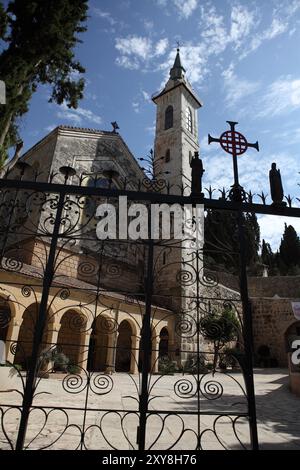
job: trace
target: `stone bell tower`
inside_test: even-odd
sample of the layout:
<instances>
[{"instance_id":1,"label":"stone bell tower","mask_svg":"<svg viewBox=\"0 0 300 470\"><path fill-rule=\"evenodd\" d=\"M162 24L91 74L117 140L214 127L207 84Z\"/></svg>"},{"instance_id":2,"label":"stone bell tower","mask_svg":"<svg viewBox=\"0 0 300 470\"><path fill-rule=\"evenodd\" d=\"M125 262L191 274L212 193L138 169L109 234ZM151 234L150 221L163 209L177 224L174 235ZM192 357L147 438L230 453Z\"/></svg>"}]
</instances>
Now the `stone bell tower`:
<instances>
[{"instance_id":1,"label":"stone bell tower","mask_svg":"<svg viewBox=\"0 0 300 470\"><path fill-rule=\"evenodd\" d=\"M155 159L154 172L157 178L165 179L170 185L170 194L180 194L189 195L191 191L191 170L190 163L194 153L199 151L197 111L202 105L185 76L185 70L181 62L179 48L173 65L171 69L169 78L163 90L153 96L153 102L157 105L156 122L156 129L154 151ZM159 259L158 265L159 269L158 281L155 287L155 294L159 297L159 302L170 308L177 314L175 322L184 324L187 317L192 329L194 329L194 319L197 313L193 311L192 300L197 289L197 281L195 275L195 248L191 248L184 240L172 240L163 242L156 250L156 254ZM196 337L192 335L188 338L178 333L178 324L173 335L173 345L181 350L180 361L184 362L190 353L197 350Z\"/></svg>"},{"instance_id":2,"label":"stone bell tower","mask_svg":"<svg viewBox=\"0 0 300 470\"><path fill-rule=\"evenodd\" d=\"M202 105L185 76L185 70L181 63L180 52L178 48L173 67L170 70L170 76L163 90L153 96L153 102L157 105L156 122L155 149L154 147L156 162L155 167L157 174L161 173L163 178L168 180L169 184L174 186L171 190L172 193L178 193L181 186L186 187L184 194L189 194L189 181L191 177L190 161L195 151L199 151L197 111Z\"/></svg>"}]
</instances>

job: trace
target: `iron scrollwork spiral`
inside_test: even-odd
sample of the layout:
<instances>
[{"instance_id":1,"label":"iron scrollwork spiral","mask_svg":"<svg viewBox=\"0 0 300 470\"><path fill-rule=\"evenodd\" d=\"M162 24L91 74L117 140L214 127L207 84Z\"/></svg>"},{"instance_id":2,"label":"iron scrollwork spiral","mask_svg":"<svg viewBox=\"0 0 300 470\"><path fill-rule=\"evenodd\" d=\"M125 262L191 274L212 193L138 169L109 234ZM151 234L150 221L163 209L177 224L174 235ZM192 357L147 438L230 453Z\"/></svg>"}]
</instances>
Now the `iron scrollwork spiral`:
<instances>
[{"instance_id":1,"label":"iron scrollwork spiral","mask_svg":"<svg viewBox=\"0 0 300 470\"><path fill-rule=\"evenodd\" d=\"M98 266L96 263L94 263L87 261L83 261L85 262L81 262L78 266L78 275L82 276L83 277L88 277L96 275L98 272L99 267Z\"/></svg>"},{"instance_id":2,"label":"iron scrollwork spiral","mask_svg":"<svg viewBox=\"0 0 300 470\"><path fill-rule=\"evenodd\" d=\"M175 327L175 331L177 336L184 338L189 338L193 337L196 333L196 323L195 319L191 316L186 314L187 315L182 316L181 319L176 322Z\"/></svg>"},{"instance_id":3,"label":"iron scrollwork spiral","mask_svg":"<svg viewBox=\"0 0 300 470\"><path fill-rule=\"evenodd\" d=\"M174 385L174 391L176 395L180 398L191 398L195 396L197 392L197 387L196 383L193 384L191 380L187 379L179 379Z\"/></svg>"},{"instance_id":4,"label":"iron scrollwork spiral","mask_svg":"<svg viewBox=\"0 0 300 470\"><path fill-rule=\"evenodd\" d=\"M110 393L113 388L114 383L111 377L112 376L101 374L92 374L90 381L90 388L92 392L98 395L104 395Z\"/></svg>"},{"instance_id":5,"label":"iron scrollwork spiral","mask_svg":"<svg viewBox=\"0 0 300 470\"><path fill-rule=\"evenodd\" d=\"M33 288L31 286L25 285L21 288L21 294L24 295L22 296L27 298L30 297L33 292Z\"/></svg>"},{"instance_id":6,"label":"iron scrollwork spiral","mask_svg":"<svg viewBox=\"0 0 300 470\"><path fill-rule=\"evenodd\" d=\"M224 390L222 384L216 380L207 380L209 376L205 375L203 376L202 376L199 382L199 389L201 394L205 399L210 400L215 400L220 399L223 395Z\"/></svg>"},{"instance_id":7,"label":"iron scrollwork spiral","mask_svg":"<svg viewBox=\"0 0 300 470\"><path fill-rule=\"evenodd\" d=\"M23 264L20 260L14 257L3 257L1 260L1 265L2 269L9 271L18 272L22 270Z\"/></svg>"},{"instance_id":8,"label":"iron scrollwork spiral","mask_svg":"<svg viewBox=\"0 0 300 470\"><path fill-rule=\"evenodd\" d=\"M179 270L176 275L176 281L182 286L192 286L196 281L196 279L192 272L186 269L181 269L183 270Z\"/></svg>"},{"instance_id":9,"label":"iron scrollwork spiral","mask_svg":"<svg viewBox=\"0 0 300 470\"><path fill-rule=\"evenodd\" d=\"M102 331L105 334L111 334L117 332L118 328L118 324L116 320L112 318L104 316L100 316L98 317L97 318L97 326L101 332Z\"/></svg>"},{"instance_id":10,"label":"iron scrollwork spiral","mask_svg":"<svg viewBox=\"0 0 300 470\"><path fill-rule=\"evenodd\" d=\"M109 264L108 264L106 268L106 274L108 278L115 279L121 277L122 273L122 269L121 269L120 265L113 263Z\"/></svg>"},{"instance_id":11,"label":"iron scrollwork spiral","mask_svg":"<svg viewBox=\"0 0 300 470\"><path fill-rule=\"evenodd\" d=\"M86 389L88 384L87 375L85 371L85 376L81 375L79 370L79 372L73 374L69 374L64 377L62 384L63 389L67 392L72 394L76 394L80 393Z\"/></svg>"}]
</instances>

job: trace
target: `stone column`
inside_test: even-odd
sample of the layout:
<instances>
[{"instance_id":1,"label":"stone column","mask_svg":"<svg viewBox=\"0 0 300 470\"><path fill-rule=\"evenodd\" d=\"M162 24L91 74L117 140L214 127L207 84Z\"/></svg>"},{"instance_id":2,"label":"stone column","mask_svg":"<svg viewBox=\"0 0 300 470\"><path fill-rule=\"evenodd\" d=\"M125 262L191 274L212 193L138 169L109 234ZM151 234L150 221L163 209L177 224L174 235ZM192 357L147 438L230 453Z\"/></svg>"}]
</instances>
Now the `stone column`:
<instances>
[{"instance_id":1,"label":"stone column","mask_svg":"<svg viewBox=\"0 0 300 470\"><path fill-rule=\"evenodd\" d=\"M59 331L61 327L61 323L49 323L46 328L49 330L46 333L46 338L47 348L49 349L57 345L57 343Z\"/></svg>"},{"instance_id":2,"label":"stone column","mask_svg":"<svg viewBox=\"0 0 300 470\"><path fill-rule=\"evenodd\" d=\"M12 317L7 334L6 343L6 360L11 363L15 363L14 362L15 355L12 353L11 349L11 345L18 340L20 328L22 323L22 319L18 320Z\"/></svg>"},{"instance_id":3,"label":"stone column","mask_svg":"<svg viewBox=\"0 0 300 470\"><path fill-rule=\"evenodd\" d=\"M47 352L54 349L54 348L57 344L58 336L61 325L60 323L47 323L46 325L46 329L44 333L42 343L43 343L42 350L43 352ZM41 366L41 370L50 372L54 372L54 363L55 362L51 361L46 363Z\"/></svg>"},{"instance_id":4,"label":"stone column","mask_svg":"<svg viewBox=\"0 0 300 470\"><path fill-rule=\"evenodd\" d=\"M91 331L82 332L80 344L81 343L78 359L78 366L86 371L87 370L87 366L89 350Z\"/></svg>"},{"instance_id":5,"label":"stone column","mask_svg":"<svg viewBox=\"0 0 300 470\"><path fill-rule=\"evenodd\" d=\"M118 335L117 331L116 333L112 333L108 334L107 351L107 355L106 362L107 366L105 372L111 374L115 372L116 349Z\"/></svg>"},{"instance_id":6,"label":"stone column","mask_svg":"<svg viewBox=\"0 0 300 470\"><path fill-rule=\"evenodd\" d=\"M140 343L140 338L134 335L132 335L131 338L131 356L130 373L135 374L139 373L138 372L139 353Z\"/></svg>"},{"instance_id":7,"label":"stone column","mask_svg":"<svg viewBox=\"0 0 300 470\"><path fill-rule=\"evenodd\" d=\"M161 337L157 336L152 339L152 344L151 363L151 373L159 372L158 371L158 364L159 350L159 346L160 338Z\"/></svg>"}]
</instances>

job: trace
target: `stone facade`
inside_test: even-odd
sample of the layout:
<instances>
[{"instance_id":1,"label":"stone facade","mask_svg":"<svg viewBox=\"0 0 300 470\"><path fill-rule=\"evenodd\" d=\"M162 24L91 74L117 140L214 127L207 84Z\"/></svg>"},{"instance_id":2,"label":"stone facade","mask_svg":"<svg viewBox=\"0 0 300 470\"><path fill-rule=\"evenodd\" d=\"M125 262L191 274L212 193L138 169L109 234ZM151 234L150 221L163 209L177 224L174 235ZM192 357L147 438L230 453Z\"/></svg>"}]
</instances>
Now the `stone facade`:
<instances>
[{"instance_id":1,"label":"stone facade","mask_svg":"<svg viewBox=\"0 0 300 470\"><path fill-rule=\"evenodd\" d=\"M114 371L116 366L116 354L112 353L118 349L118 329L114 325L128 324L129 334L128 352L131 359L127 370L132 373L137 373L139 361L139 348L144 309L143 302L128 301L127 297L114 293L104 292L100 295L95 296L95 290L92 285L81 281L73 280L67 276L57 276L50 291L46 325L41 347L49 349L57 346L82 370L87 370L90 351L91 334L98 343L95 360L95 370ZM12 363L20 364L26 369L26 362L31 352L33 334L42 294L42 271L24 264L17 272L0 271L1 297L0 307L1 311L6 307L8 314L8 326L5 331L1 328L1 339L6 341L7 349L7 360ZM153 371L157 371L160 336L160 331L166 327L170 332L169 339L170 345L174 344L174 339L171 332L174 328L174 317L170 311L153 306L152 339L152 350L151 363ZM102 327L97 329L93 323L95 318ZM17 340L19 344L15 352L15 344ZM101 353L101 362L97 357Z\"/></svg>"},{"instance_id":2,"label":"stone facade","mask_svg":"<svg viewBox=\"0 0 300 470\"><path fill-rule=\"evenodd\" d=\"M280 367L288 367L288 362L287 332L292 326L296 326L300 324L295 317L293 312L291 303L300 301L300 276L249 277L248 278L248 289L252 310L254 350L257 357L260 346L267 346L270 351L270 356ZM232 274L224 273L218 273L218 280L227 288L238 290L238 278Z\"/></svg>"}]
</instances>

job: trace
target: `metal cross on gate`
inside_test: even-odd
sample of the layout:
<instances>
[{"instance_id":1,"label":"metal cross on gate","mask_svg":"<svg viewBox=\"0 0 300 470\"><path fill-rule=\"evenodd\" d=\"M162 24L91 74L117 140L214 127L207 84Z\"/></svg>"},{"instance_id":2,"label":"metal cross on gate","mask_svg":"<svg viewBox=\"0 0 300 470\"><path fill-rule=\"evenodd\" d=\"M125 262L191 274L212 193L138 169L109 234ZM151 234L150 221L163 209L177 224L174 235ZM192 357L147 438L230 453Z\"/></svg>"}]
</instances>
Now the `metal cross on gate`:
<instances>
[{"instance_id":1,"label":"metal cross on gate","mask_svg":"<svg viewBox=\"0 0 300 470\"><path fill-rule=\"evenodd\" d=\"M234 183L231 190L229 195L232 200L236 201L240 201L244 199L244 189L239 183L238 173L237 156L242 154L246 152L249 147L255 148L259 152L259 147L258 142L254 143L248 143L245 137L240 133L235 130L235 126L239 122L227 121L231 129L221 134L220 138L215 138L208 134L208 144L214 142L218 142L221 146L225 152L230 153L233 157Z\"/></svg>"}]
</instances>

